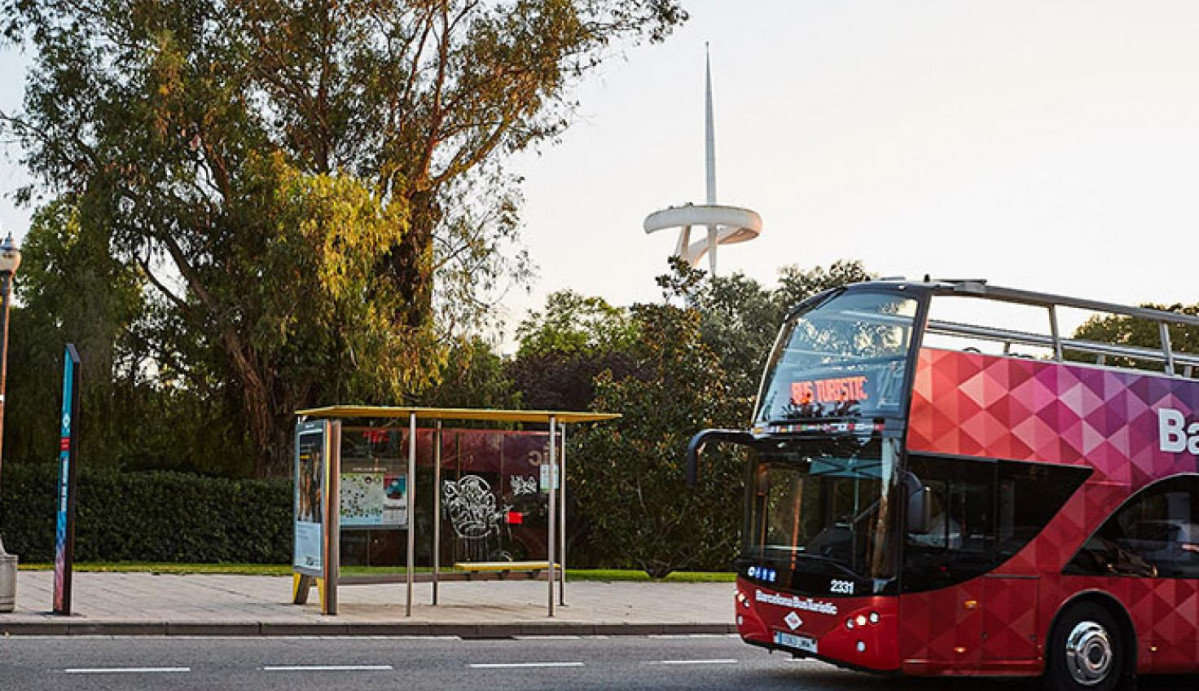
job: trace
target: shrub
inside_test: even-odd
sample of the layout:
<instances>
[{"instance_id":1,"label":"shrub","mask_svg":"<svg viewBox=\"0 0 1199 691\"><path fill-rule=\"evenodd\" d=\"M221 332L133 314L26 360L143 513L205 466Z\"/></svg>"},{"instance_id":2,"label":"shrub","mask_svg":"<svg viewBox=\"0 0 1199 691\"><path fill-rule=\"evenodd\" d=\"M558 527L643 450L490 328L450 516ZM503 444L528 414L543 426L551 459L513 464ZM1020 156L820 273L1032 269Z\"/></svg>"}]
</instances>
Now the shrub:
<instances>
[{"instance_id":1,"label":"shrub","mask_svg":"<svg viewBox=\"0 0 1199 691\"><path fill-rule=\"evenodd\" d=\"M123 473L114 469L80 467L78 472L75 557L77 561L131 561L209 563L290 563L292 544L292 485L290 479L232 480L169 472ZM23 562L49 562L54 556L57 463L6 464L0 484L0 529L7 551L20 555Z\"/></svg>"}]
</instances>

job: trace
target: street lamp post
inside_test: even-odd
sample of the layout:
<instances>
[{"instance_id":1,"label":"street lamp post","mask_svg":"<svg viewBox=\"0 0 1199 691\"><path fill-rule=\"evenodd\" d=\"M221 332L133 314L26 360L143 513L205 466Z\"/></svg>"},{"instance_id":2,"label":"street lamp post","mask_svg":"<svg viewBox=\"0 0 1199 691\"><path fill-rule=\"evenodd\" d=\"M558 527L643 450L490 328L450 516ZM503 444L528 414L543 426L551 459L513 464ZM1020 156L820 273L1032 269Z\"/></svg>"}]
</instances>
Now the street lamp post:
<instances>
[{"instance_id":1,"label":"street lamp post","mask_svg":"<svg viewBox=\"0 0 1199 691\"><path fill-rule=\"evenodd\" d=\"M10 233L0 246L0 294L2 294L2 307L0 307L0 368L0 472L3 466L2 446L7 366L9 311L14 276L21 260L21 254ZM0 612L12 612L15 604L17 555L7 554L0 539Z\"/></svg>"},{"instance_id":2,"label":"street lamp post","mask_svg":"<svg viewBox=\"0 0 1199 691\"><path fill-rule=\"evenodd\" d=\"M0 247L0 294L2 294L2 307L0 307L0 360L0 471L3 465L3 440L8 347L9 315L13 281L21 260L21 253L10 232Z\"/></svg>"}]
</instances>

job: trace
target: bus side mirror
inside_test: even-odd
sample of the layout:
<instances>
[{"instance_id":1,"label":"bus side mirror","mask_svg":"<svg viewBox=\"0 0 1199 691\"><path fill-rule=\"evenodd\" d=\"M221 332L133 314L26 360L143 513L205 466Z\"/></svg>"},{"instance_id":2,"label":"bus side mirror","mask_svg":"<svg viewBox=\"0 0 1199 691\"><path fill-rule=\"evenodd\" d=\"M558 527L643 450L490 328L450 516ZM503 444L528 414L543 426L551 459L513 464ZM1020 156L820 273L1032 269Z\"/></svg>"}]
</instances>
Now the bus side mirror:
<instances>
[{"instance_id":1,"label":"bus side mirror","mask_svg":"<svg viewBox=\"0 0 1199 691\"><path fill-rule=\"evenodd\" d=\"M698 479L698 467L699 459L703 452L704 448L709 441L716 441L747 445L753 441L753 437L748 431L721 429L705 429L694 435L688 445L686 460L686 480L688 488L694 488Z\"/></svg>"},{"instance_id":2,"label":"bus side mirror","mask_svg":"<svg viewBox=\"0 0 1199 691\"><path fill-rule=\"evenodd\" d=\"M907 532L917 534L924 534L928 533L931 520L931 505L929 501L930 489L926 485L909 496L908 505Z\"/></svg>"},{"instance_id":3,"label":"bus side mirror","mask_svg":"<svg viewBox=\"0 0 1199 691\"><path fill-rule=\"evenodd\" d=\"M907 495L907 533L924 534L928 532L931 521L931 504L929 500L931 492L930 488L922 483L916 475L910 472L905 472L903 482Z\"/></svg>"}]
</instances>

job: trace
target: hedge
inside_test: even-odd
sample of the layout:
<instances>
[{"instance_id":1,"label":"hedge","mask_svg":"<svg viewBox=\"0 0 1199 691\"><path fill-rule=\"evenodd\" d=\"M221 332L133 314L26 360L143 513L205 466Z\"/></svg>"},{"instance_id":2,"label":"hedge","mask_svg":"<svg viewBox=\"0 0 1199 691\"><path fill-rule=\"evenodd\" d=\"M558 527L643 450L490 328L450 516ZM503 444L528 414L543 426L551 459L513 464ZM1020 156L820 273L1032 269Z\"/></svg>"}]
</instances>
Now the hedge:
<instances>
[{"instance_id":1,"label":"hedge","mask_svg":"<svg viewBox=\"0 0 1199 691\"><path fill-rule=\"evenodd\" d=\"M292 484L290 479L232 480L161 471L126 473L111 469L96 469L79 467L76 524L76 561L123 561L205 563L290 563L292 547ZM0 534L7 552L18 554L24 563L53 561L55 533L55 495L57 484L57 464L11 464L4 465L0 479Z\"/></svg>"}]
</instances>

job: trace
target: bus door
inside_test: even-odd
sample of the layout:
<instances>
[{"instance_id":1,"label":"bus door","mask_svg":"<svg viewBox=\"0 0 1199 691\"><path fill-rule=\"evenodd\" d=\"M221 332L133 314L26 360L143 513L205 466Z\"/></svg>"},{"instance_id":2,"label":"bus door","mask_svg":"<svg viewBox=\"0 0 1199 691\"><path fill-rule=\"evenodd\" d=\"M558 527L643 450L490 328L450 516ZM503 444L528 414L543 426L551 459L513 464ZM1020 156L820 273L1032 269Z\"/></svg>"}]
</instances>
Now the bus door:
<instances>
[{"instance_id":1,"label":"bus door","mask_svg":"<svg viewBox=\"0 0 1199 691\"><path fill-rule=\"evenodd\" d=\"M983 630L982 657L983 661L1003 661L1020 662L1035 661L1038 656L1038 647L1035 635L1037 622L1039 577L1030 575L988 575L983 577L982 602L983 617L982 622Z\"/></svg>"},{"instance_id":2,"label":"bus door","mask_svg":"<svg viewBox=\"0 0 1199 691\"><path fill-rule=\"evenodd\" d=\"M900 648L902 672L916 674L941 674L964 668L975 669L981 658L983 611L980 606L982 591L980 579L948 588L904 594L900 597L900 619L901 625Z\"/></svg>"},{"instance_id":3,"label":"bus door","mask_svg":"<svg viewBox=\"0 0 1199 691\"><path fill-rule=\"evenodd\" d=\"M902 645L908 649L904 658L917 667L922 660L931 674L975 667L982 661L985 590L983 575L994 565L994 464L970 460L912 455L907 464L918 485L926 488L928 522L916 531L910 522L905 537L902 579L901 620L907 628Z\"/></svg>"}]
</instances>

